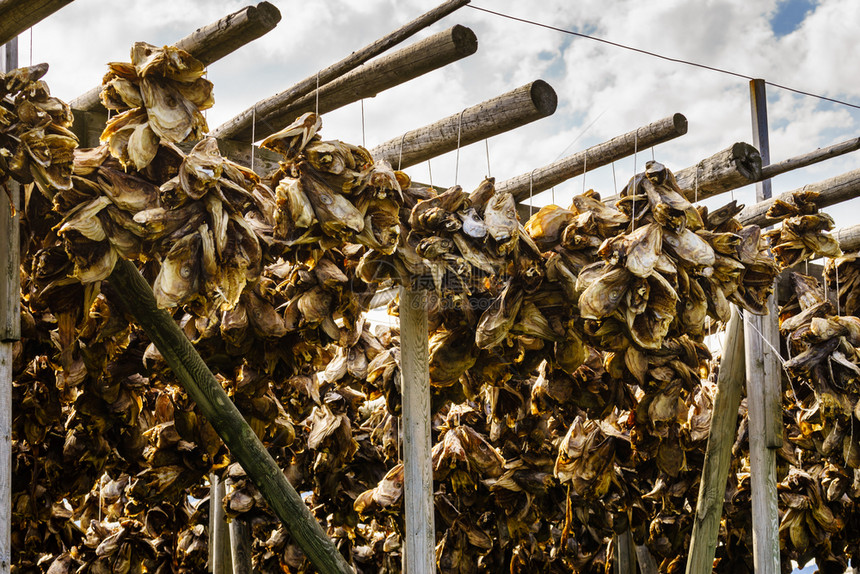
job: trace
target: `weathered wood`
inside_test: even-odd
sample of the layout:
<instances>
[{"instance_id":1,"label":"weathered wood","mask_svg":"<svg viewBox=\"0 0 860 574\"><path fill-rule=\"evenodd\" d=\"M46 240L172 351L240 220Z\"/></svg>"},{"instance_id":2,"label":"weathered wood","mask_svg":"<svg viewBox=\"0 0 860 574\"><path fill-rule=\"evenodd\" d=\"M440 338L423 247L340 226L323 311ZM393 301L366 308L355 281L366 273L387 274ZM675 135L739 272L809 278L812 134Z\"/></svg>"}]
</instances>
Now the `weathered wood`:
<instances>
[{"instance_id":1,"label":"weathered wood","mask_svg":"<svg viewBox=\"0 0 860 574\"><path fill-rule=\"evenodd\" d=\"M375 160L387 160L395 168L404 169L456 149L458 144L462 147L508 131L555 113L558 98L552 87L542 79L530 83L426 126L408 132L379 145L370 151Z\"/></svg>"},{"instance_id":2,"label":"weathered wood","mask_svg":"<svg viewBox=\"0 0 860 574\"><path fill-rule=\"evenodd\" d=\"M733 308L731 317L726 328L723 353L717 378L717 391L714 401L708 438L686 568L686 574L712 572L715 553L719 538L719 531L731 458L731 451L737 431L738 415L745 375L744 346L744 334L742 322L737 309Z\"/></svg>"},{"instance_id":3,"label":"weathered wood","mask_svg":"<svg viewBox=\"0 0 860 574\"><path fill-rule=\"evenodd\" d=\"M26 30L70 3L74 0L0 0L0 45L5 44Z\"/></svg>"},{"instance_id":4,"label":"weathered wood","mask_svg":"<svg viewBox=\"0 0 860 574\"><path fill-rule=\"evenodd\" d=\"M468 4L470 0L447 0L447 1L387 35L360 49L353 52L347 57L268 99L261 101L230 120L218 128L221 137L249 139L241 135L252 133L251 125L256 115L257 125L255 135L260 133L262 117L275 112L280 108L296 102L300 98L353 70L357 67L391 48L461 7Z\"/></svg>"},{"instance_id":5,"label":"weathered wood","mask_svg":"<svg viewBox=\"0 0 860 574\"><path fill-rule=\"evenodd\" d=\"M12 454L11 445L13 358L14 341L20 338L19 214L12 215L12 207L20 208L20 189L17 183L10 181L6 183L12 198L11 206L7 194L0 190L0 574L9 574L11 567L11 466ZM18 66L17 36L0 48L0 71L10 71Z\"/></svg>"},{"instance_id":6,"label":"weathered wood","mask_svg":"<svg viewBox=\"0 0 860 574\"><path fill-rule=\"evenodd\" d=\"M317 570L322 573L345 573L353 572L271 456L171 316L164 310L158 309L151 288L133 264L125 260L119 260L109 278L113 293L135 318L158 349L186 391L212 425L274 512L281 520Z\"/></svg>"},{"instance_id":7,"label":"weathered wood","mask_svg":"<svg viewBox=\"0 0 860 574\"><path fill-rule=\"evenodd\" d=\"M758 150L761 157L761 166L770 165L768 122L767 115L766 85L764 79L755 79L750 81L750 93L752 124L753 144ZM763 179L756 183L757 197L758 201L771 198L772 194L771 183L769 179Z\"/></svg>"},{"instance_id":8,"label":"weathered wood","mask_svg":"<svg viewBox=\"0 0 860 574\"><path fill-rule=\"evenodd\" d=\"M427 296L425 291L414 291L405 287L400 290L401 383L402 401L404 475L404 502L405 528L403 560L403 571L412 574L433 574L435 570L435 537L431 453L432 445L430 419L431 415L430 404Z\"/></svg>"},{"instance_id":9,"label":"weathered wood","mask_svg":"<svg viewBox=\"0 0 860 574\"><path fill-rule=\"evenodd\" d=\"M176 42L175 46L188 52L207 66L224 57L275 28L281 18L280 11L269 2L261 2L255 6L248 6L226 16L215 22L197 29L192 33ZM104 110L99 97L101 86L97 86L70 101L70 105L74 108L91 111Z\"/></svg>"},{"instance_id":10,"label":"weathered wood","mask_svg":"<svg viewBox=\"0 0 860 574\"><path fill-rule=\"evenodd\" d=\"M781 162L762 166L761 173L762 179L772 178L774 176L807 166L860 149L860 138L854 138L824 148L820 148L811 152L790 158Z\"/></svg>"},{"instance_id":11,"label":"weathered wood","mask_svg":"<svg viewBox=\"0 0 860 574\"><path fill-rule=\"evenodd\" d=\"M210 477L210 512L213 518L211 522L213 529L211 537L212 543L209 549L211 566L213 574L233 574L229 529L222 501L225 495L225 487L224 482L218 479L217 475L213 474Z\"/></svg>"},{"instance_id":12,"label":"weathered wood","mask_svg":"<svg viewBox=\"0 0 860 574\"><path fill-rule=\"evenodd\" d=\"M649 548L644 544L640 545L635 545L636 556L640 574L658 574L658 570L656 562Z\"/></svg>"},{"instance_id":13,"label":"weathered wood","mask_svg":"<svg viewBox=\"0 0 860 574\"><path fill-rule=\"evenodd\" d=\"M282 104L282 96L277 95L257 104L255 138L262 139L278 131L293 121L300 115L308 111L329 112L365 98L372 97L385 90L408 81L470 55L477 51L477 39L471 29L458 25L367 63L331 82L320 87L317 100L317 91L305 95L290 103ZM221 138L227 137L245 142L252 136L250 121L242 130L232 120L213 130L212 135Z\"/></svg>"},{"instance_id":14,"label":"weathered wood","mask_svg":"<svg viewBox=\"0 0 860 574\"><path fill-rule=\"evenodd\" d=\"M844 253L850 253L860 250L860 225L855 225L835 230L832 234L839 243L840 247Z\"/></svg>"},{"instance_id":15,"label":"weathered wood","mask_svg":"<svg viewBox=\"0 0 860 574\"><path fill-rule=\"evenodd\" d=\"M11 422L12 406L13 342L0 342L0 574L9 574L11 566Z\"/></svg>"},{"instance_id":16,"label":"weathered wood","mask_svg":"<svg viewBox=\"0 0 860 574\"><path fill-rule=\"evenodd\" d=\"M244 518L237 517L232 519L229 525L230 539L232 555L232 574L246 574L252 572L251 538L252 535L250 525Z\"/></svg>"},{"instance_id":17,"label":"weathered wood","mask_svg":"<svg viewBox=\"0 0 860 574\"><path fill-rule=\"evenodd\" d=\"M776 199L793 203L792 197L795 192L804 191L814 191L820 194L815 203L821 209L860 196L860 169L856 169L832 178L827 179L817 183L805 185L804 187L783 193L774 198L758 202L744 208L738 216L738 220L744 225L753 224L764 226L771 225L779 221L766 217L766 212Z\"/></svg>"},{"instance_id":18,"label":"weathered wood","mask_svg":"<svg viewBox=\"0 0 860 574\"><path fill-rule=\"evenodd\" d=\"M615 566L614 570L615 574L637 574L637 566L636 555L632 537L629 529L624 532L615 536L614 541L614 556Z\"/></svg>"},{"instance_id":19,"label":"weathered wood","mask_svg":"<svg viewBox=\"0 0 860 574\"><path fill-rule=\"evenodd\" d=\"M752 145L742 142L737 142L731 146L701 161L695 165L678 171L675 174L678 184L690 201L699 201L755 182L761 179L762 159L758 150Z\"/></svg>"},{"instance_id":20,"label":"weathered wood","mask_svg":"<svg viewBox=\"0 0 860 574\"><path fill-rule=\"evenodd\" d=\"M534 195L579 175L644 150L655 145L669 141L687 132L687 120L681 113L670 116L611 139L606 142L591 147L543 167L496 184L497 192L506 191L512 193L517 202L529 197L530 189Z\"/></svg>"},{"instance_id":21,"label":"weathered wood","mask_svg":"<svg viewBox=\"0 0 860 574\"><path fill-rule=\"evenodd\" d=\"M219 481L218 477L213 473L209 474L210 493L209 497L208 528L207 564L207 572L213 573L213 559L214 555L212 550L215 546L214 538L216 530L215 521L216 515L213 506L213 502L217 497L217 492L214 485Z\"/></svg>"},{"instance_id":22,"label":"weathered wood","mask_svg":"<svg viewBox=\"0 0 860 574\"><path fill-rule=\"evenodd\" d=\"M74 108L72 110L74 121L71 130L78 138L80 148L85 148L96 147L100 144L99 137L103 131L108 117L105 110L88 111Z\"/></svg>"},{"instance_id":23,"label":"weathered wood","mask_svg":"<svg viewBox=\"0 0 860 574\"><path fill-rule=\"evenodd\" d=\"M794 294L794 288L791 286L790 277L791 272L796 272L813 277L820 282L823 280L823 265L805 261L783 271L777 276L777 286L776 290L777 296L777 303L780 305L785 304Z\"/></svg>"}]
</instances>

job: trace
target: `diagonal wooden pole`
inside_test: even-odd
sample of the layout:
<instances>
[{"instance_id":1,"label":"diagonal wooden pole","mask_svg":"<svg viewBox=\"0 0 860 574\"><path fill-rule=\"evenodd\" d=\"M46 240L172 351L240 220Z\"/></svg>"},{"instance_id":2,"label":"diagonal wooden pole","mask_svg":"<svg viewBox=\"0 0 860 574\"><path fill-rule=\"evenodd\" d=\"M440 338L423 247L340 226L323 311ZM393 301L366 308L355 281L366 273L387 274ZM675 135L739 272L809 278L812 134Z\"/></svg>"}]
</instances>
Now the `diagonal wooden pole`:
<instances>
[{"instance_id":1,"label":"diagonal wooden pole","mask_svg":"<svg viewBox=\"0 0 860 574\"><path fill-rule=\"evenodd\" d=\"M121 259L117 263L109 279L114 292L156 346L186 391L244 469L273 511L284 524L317 570L325 574L345 574L353 571L289 482L282 471L208 368L200 356L170 315L157 307L154 295L150 286L131 262Z\"/></svg>"},{"instance_id":2,"label":"diagonal wooden pole","mask_svg":"<svg viewBox=\"0 0 860 574\"><path fill-rule=\"evenodd\" d=\"M737 431L737 417L745 380L744 335L742 321L737 309L733 308L725 333L725 344L717 378L717 391L714 401L706 452L703 465L697 504L685 574L711 573L719 536L719 530L731 458L731 451Z\"/></svg>"}]
</instances>

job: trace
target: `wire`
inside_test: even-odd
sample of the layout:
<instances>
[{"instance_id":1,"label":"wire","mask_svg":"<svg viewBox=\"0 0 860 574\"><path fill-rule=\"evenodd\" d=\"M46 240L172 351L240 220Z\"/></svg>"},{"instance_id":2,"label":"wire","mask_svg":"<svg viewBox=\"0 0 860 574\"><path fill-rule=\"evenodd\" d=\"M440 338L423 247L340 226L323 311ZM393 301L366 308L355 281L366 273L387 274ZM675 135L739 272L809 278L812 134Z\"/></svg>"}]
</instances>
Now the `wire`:
<instances>
[{"instance_id":1,"label":"wire","mask_svg":"<svg viewBox=\"0 0 860 574\"><path fill-rule=\"evenodd\" d=\"M741 78L752 80L757 78L736 72L668 56L649 51L581 33L509 15L473 5L466 4L470 8L512 20L592 40L675 63L679 63ZM808 96L858 109L860 109L860 105L855 104L786 86L765 80L765 84L799 94Z\"/></svg>"}]
</instances>

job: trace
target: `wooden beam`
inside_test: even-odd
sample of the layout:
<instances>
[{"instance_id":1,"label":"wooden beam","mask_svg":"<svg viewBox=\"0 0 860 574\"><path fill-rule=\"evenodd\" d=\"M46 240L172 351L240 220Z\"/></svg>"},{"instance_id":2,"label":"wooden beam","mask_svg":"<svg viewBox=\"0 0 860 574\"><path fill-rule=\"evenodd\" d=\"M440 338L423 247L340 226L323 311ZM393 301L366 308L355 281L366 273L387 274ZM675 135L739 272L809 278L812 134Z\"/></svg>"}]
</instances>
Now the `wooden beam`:
<instances>
[{"instance_id":1,"label":"wooden beam","mask_svg":"<svg viewBox=\"0 0 860 574\"><path fill-rule=\"evenodd\" d=\"M690 201L697 201L754 183L761 180L762 158L758 150L748 143L738 142L731 146L701 161L695 165L681 170L675 173L678 185Z\"/></svg>"},{"instance_id":2,"label":"wooden beam","mask_svg":"<svg viewBox=\"0 0 860 574\"><path fill-rule=\"evenodd\" d=\"M250 526L247 520L241 517L237 517L232 519L229 525L230 541L232 556L232 574L244 574L253 572L251 546L252 534Z\"/></svg>"},{"instance_id":3,"label":"wooden beam","mask_svg":"<svg viewBox=\"0 0 860 574\"><path fill-rule=\"evenodd\" d=\"M427 296L425 291L415 291L405 287L400 290L401 385L402 399L404 469L404 505L405 527L403 561L403 571L413 574L431 574L435 573L435 530L434 521L431 426Z\"/></svg>"},{"instance_id":4,"label":"wooden beam","mask_svg":"<svg viewBox=\"0 0 860 574\"><path fill-rule=\"evenodd\" d=\"M771 295L767 301L767 315L763 316L745 314L744 330L748 405L751 489L753 529L753 555L756 574L780 574L779 520L776 469L776 450L782 446L781 359L777 349L780 339L777 322L776 295ZM763 80L751 80L750 86L753 134L754 143L760 151L763 165L769 163L769 151L765 85ZM759 203L771 197L770 179L756 183L756 199Z\"/></svg>"},{"instance_id":5,"label":"wooden beam","mask_svg":"<svg viewBox=\"0 0 860 574\"><path fill-rule=\"evenodd\" d=\"M820 194L816 204L820 209L860 196L860 169L856 169L834 177L790 191L781 194L776 197L745 207L738 216L738 220L744 225L753 224L763 226L772 225L779 220L767 218L766 213L776 199L793 203L793 194L802 191L814 191Z\"/></svg>"},{"instance_id":6,"label":"wooden beam","mask_svg":"<svg viewBox=\"0 0 860 574\"><path fill-rule=\"evenodd\" d=\"M5 44L26 30L70 3L74 0L0 0L0 45Z\"/></svg>"},{"instance_id":7,"label":"wooden beam","mask_svg":"<svg viewBox=\"0 0 860 574\"><path fill-rule=\"evenodd\" d=\"M508 131L553 114L557 105L557 96L553 88L543 80L537 80L426 126L407 132L372 149L371 153L375 160L386 160L397 169L404 169L456 149L458 144L462 147Z\"/></svg>"},{"instance_id":8,"label":"wooden beam","mask_svg":"<svg viewBox=\"0 0 860 574\"><path fill-rule=\"evenodd\" d=\"M832 234L839 243L840 247L844 253L850 253L860 250L860 225L855 225L835 230Z\"/></svg>"},{"instance_id":9,"label":"wooden beam","mask_svg":"<svg viewBox=\"0 0 860 574\"><path fill-rule=\"evenodd\" d=\"M555 186L569 179L628 156L685 134L687 130L687 120L681 113L670 116L604 142L545 166L496 184L497 193L506 191L512 193L517 202L529 197L530 192L536 194Z\"/></svg>"},{"instance_id":10,"label":"wooden beam","mask_svg":"<svg viewBox=\"0 0 860 574\"><path fill-rule=\"evenodd\" d=\"M705 457L703 465L695 516L685 574L695 574L713 571L715 552L719 539L719 531L731 458L731 451L737 431L738 414L744 382L745 373L743 325L737 309L733 308L731 317L726 328L724 349L717 378L717 391L714 401Z\"/></svg>"},{"instance_id":11,"label":"wooden beam","mask_svg":"<svg viewBox=\"0 0 860 574\"><path fill-rule=\"evenodd\" d=\"M272 510L284 524L316 569L322 573L353 573L351 569L280 469L169 313L158 308L150 286L131 262L121 259L117 263L109 279L113 292L140 325L161 353L183 387L218 433L235 459L241 464Z\"/></svg>"},{"instance_id":12,"label":"wooden beam","mask_svg":"<svg viewBox=\"0 0 860 574\"><path fill-rule=\"evenodd\" d=\"M261 101L216 129L222 137L235 137L240 134L251 133L251 124L256 116L259 123L264 116L274 113L280 108L291 104L320 87L342 76L408 38L468 3L471 0L449 0L387 35L360 49L353 52L345 58L307 78L271 98ZM261 133L262 126L257 125L256 134Z\"/></svg>"},{"instance_id":13,"label":"wooden beam","mask_svg":"<svg viewBox=\"0 0 860 574\"><path fill-rule=\"evenodd\" d=\"M303 96L290 103L284 103L284 97L280 94L257 103L255 139L262 139L280 130L306 111L317 111L322 114L329 112L401 84L475 53L477 49L477 38L471 29L458 25L367 63L331 82L321 86L317 96L317 91ZM215 137L237 139L241 141L251 140L251 121L240 124L238 117L216 128L212 133Z\"/></svg>"},{"instance_id":14,"label":"wooden beam","mask_svg":"<svg viewBox=\"0 0 860 574\"><path fill-rule=\"evenodd\" d=\"M265 34L275 28L281 18L280 11L270 2L261 2L255 6L248 6L226 16L215 22L197 29L192 33L176 42L174 46L188 52L207 66L222 58ZM71 101L70 105L74 108L91 111L104 109L99 98L101 86L96 86Z\"/></svg>"},{"instance_id":15,"label":"wooden beam","mask_svg":"<svg viewBox=\"0 0 860 574\"><path fill-rule=\"evenodd\" d=\"M225 494L225 484L213 473L210 477L210 512L213 517L211 521L213 531L211 536L212 544L209 549L210 559L213 574L232 574L233 569L229 531L229 527L224 510L223 501Z\"/></svg>"},{"instance_id":16,"label":"wooden beam","mask_svg":"<svg viewBox=\"0 0 860 574\"><path fill-rule=\"evenodd\" d=\"M0 574L9 574L11 567L11 519L12 515L11 496L11 460L13 356L14 342L20 338L20 303L19 232L20 186L11 180L6 182L12 201L11 205L6 193L0 190ZM17 37L13 37L1 50L0 71L6 72L18 67Z\"/></svg>"},{"instance_id":17,"label":"wooden beam","mask_svg":"<svg viewBox=\"0 0 860 574\"><path fill-rule=\"evenodd\" d=\"M631 533L629 529L624 532L615 536L614 541L614 554L615 566L614 570L615 574L637 574L637 565L636 554Z\"/></svg>"},{"instance_id":18,"label":"wooden beam","mask_svg":"<svg viewBox=\"0 0 860 574\"><path fill-rule=\"evenodd\" d=\"M807 166L860 149L860 137L858 137L823 148L818 149L808 153L793 157L778 163L762 166L761 175L763 179L771 178L775 176L789 171Z\"/></svg>"}]
</instances>

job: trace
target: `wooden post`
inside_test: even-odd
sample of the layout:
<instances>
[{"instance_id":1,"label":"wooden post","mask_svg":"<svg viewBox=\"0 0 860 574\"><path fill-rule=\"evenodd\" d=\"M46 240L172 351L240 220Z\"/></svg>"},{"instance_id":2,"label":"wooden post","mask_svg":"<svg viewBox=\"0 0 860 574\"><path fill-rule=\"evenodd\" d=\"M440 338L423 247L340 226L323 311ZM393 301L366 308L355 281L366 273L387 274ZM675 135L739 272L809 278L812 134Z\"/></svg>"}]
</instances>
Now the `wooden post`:
<instances>
[{"instance_id":1,"label":"wooden post","mask_svg":"<svg viewBox=\"0 0 860 574\"><path fill-rule=\"evenodd\" d=\"M201 412L212 425L274 512L284 524L316 569L323 574L353 572L268 452L169 313L157 307L151 287L131 262L121 259L117 263L109 279L113 292L135 318L158 349L190 397L194 400Z\"/></svg>"},{"instance_id":2,"label":"wooden post","mask_svg":"<svg viewBox=\"0 0 860 574\"><path fill-rule=\"evenodd\" d=\"M0 45L5 44L13 39L26 30L68 4L74 0L0 0Z\"/></svg>"},{"instance_id":3,"label":"wooden post","mask_svg":"<svg viewBox=\"0 0 860 574\"><path fill-rule=\"evenodd\" d=\"M210 474L210 508L211 518L210 523L213 529L210 536L211 544L209 549L211 569L214 574L232 574L233 569L231 557L231 549L229 527L222 502L225 495L225 487L224 482L218 479L217 475Z\"/></svg>"},{"instance_id":4,"label":"wooden post","mask_svg":"<svg viewBox=\"0 0 860 574\"><path fill-rule=\"evenodd\" d=\"M777 198L793 204L793 193L801 191L814 191L821 194L815 203L821 209L860 196L860 168L823 181L806 185L801 188L783 193L774 198L768 199L745 207L737 217L743 225L754 224L762 226L774 224L779 220L766 218L766 212Z\"/></svg>"},{"instance_id":5,"label":"wooden post","mask_svg":"<svg viewBox=\"0 0 860 574\"><path fill-rule=\"evenodd\" d=\"M636 555L631 532L629 529L624 532L615 536L614 543L615 574L637 574L637 566Z\"/></svg>"},{"instance_id":6,"label":"wooden post","mask_svg":"<svg viewBox=\"0 0 860 574\"><path fill-rule=\"evenodd\" d=\"M251 537L251 530L250 526L246 520L237 516L229 522L230 541L232 561L232 574L246 574L252 572Z\"/></svg>"},{"instance_id":7,"label":"wooden post","mask_svg":"<svg viewBox=\"0 0 860 574\"><path fill-rule=\"evenodd\" d=\"M681 113L670 116L604 142L545 166L496 184L496 192L511 192L517 201L521 201L529 196L530 188L533 195L546 190L576 176L634 154L635 151L642 152L648 148L683 135L687 132L687 120Z\"/></svg>"},{"instance_id":8,"label":"wooden post","mask_svg":"<svg viewBox=\"0 0 860 574\"><path fill-rule=\"evenodd\" d=\"M780 357L776 348L779 344L775 295L768 298L768 315L763 317L746 314L744 328L748 406L752 503L754 564L757 574L780 574L778 497L776 487L776 451L782 444L781 369ZM754 143L761 153L763 165L769 164L769 149L767 131L766 99L763 80L751 80L750 85ZM770 181L766 180L756 185L756 199L760 202L771 197Z\"/></svg>"},{"instance_id":9,"label":"wooden post","mask_svg":"<svg viewBox=\"0 0 860 574\"><path fill-rule=\"evenodd\" d=\"M551 86L542 80L537 80L523 86L426 126L408 132L381 144L370 151L375 160L385 160L398 169L404 169L456 149L458 144L463 147L513 129L553 114L557 105L557 95Z\"/></svg>"},{"instance_id":10,"label":"wooden post","mask_svg":"<svg viewBox=\"0 0 860 574\"><path fill-rule=\"evenodd\" d=\"M326 113L371 96L473 54L477 51L477 38L471 29L459 25L455 26L365 64L329 83L321 86L317 96L317 91L303 96L291 103L283 104L283 95L279 94L257 103L255 138L262 139L280 130L305 112L316 111ZM252 135L250 121L245 129L238 129L237 123L232 120L215 129L211 135L220 138L227 137L246 142ZM272 110L268 114L262 110Z\"/></svg>"},{"instance_id":11,"label":"wooden post","mask_svg":"<svg viewBox=\"0 0 860 574\"><path fill-rule=\"evenodd\" d=\"M352 53L342 60L301 81L273 97L256 104L217 128L220 137L247 139L252 131L251 124L256 116L258 124L254 134L261 133L260 119L282 107L293 103L303 96L312 93L318 86L322 86L346 74L372 58L384 52L468 3L471 0L447 0L447 1L391 33Z\"/></svg>"},{"instance_id":12,"label":"wooden post","mask_svg":"<svg viewBox=\"0 0 860 574\"><path fill-rule=\"evenodd\" d=\"M432 444L431 440L427 296L425 291L414 291L404 286L400 291L401 384L402 400L404 467L404 501L405 529L403 559L403 571L409 574L435 574L435 535L431 454Z\"/></svg>"},{"instance_id":13,"label":"wooden post","mask_svg":"<svg viewBox=\"0 0 860 574\"><path fill-rule=\"evenodd\" d=\"M648 547L644 544L640 545L635 545L636 556L640 574L658 574L658 570L656 562Z\"/></svg>"},{"instance_id":14,"label":"wooden post","mask_svg":"<svg viewBox=\"0 0 860 574\"><path fill-rule=\"evenodd\" d=\"M738 415L745 375L744 344L744 330L738 310L734 308L725 332L724 348L717 379L717 390L712 411L711 422L699 490L698 498L685 573L692 574L711 572L719 536L719 530L731 458L731 451L737 431Z\"/></svg>"},{"instance_id":15,"label":"wooden post","mask_svg":"<svg viewBox=\"0 0 860 574\"><path fill-rule=\"evenodd\" d=\"M19 260L19 222L20 190L18 184L11 180L5 184L10 190L16 212L14 216L6 193L0 191L0 574L9 574L11 567L11 443L13 356L14 341L20 339L20 283ZM0 71L6 72L16 68L18 63L17 37L13 37L1 50Z\"/></svg>"},{"instance_id":16,"label":"wooden post","mask_svg":"<svg viewBox=\"0 0 860 574\"><path fill-rule=\"evenodd\" d=\"M261 2L255 6L249 6L228 15L215 22L200 28L178 41L173 45L190 53L205 65L211 64L274 29L281 18L280 11L269 2ZM99 98L102 86L97 86L70 101L71 107L81 110L92 111L105 111Z\"/></svg>"},{"instance_id":17,"label":"wooden post","mask_svg":"<svg viewBox=\"0 0 860 574\"><path fill-rule=\"evenodd\" d=\"M675 172L677 183L690 201L702 200L755 182L761 179L762 159L759 151L752 145L742 142L738 142L691 167Z\"/></svg>"}]
</instances>

